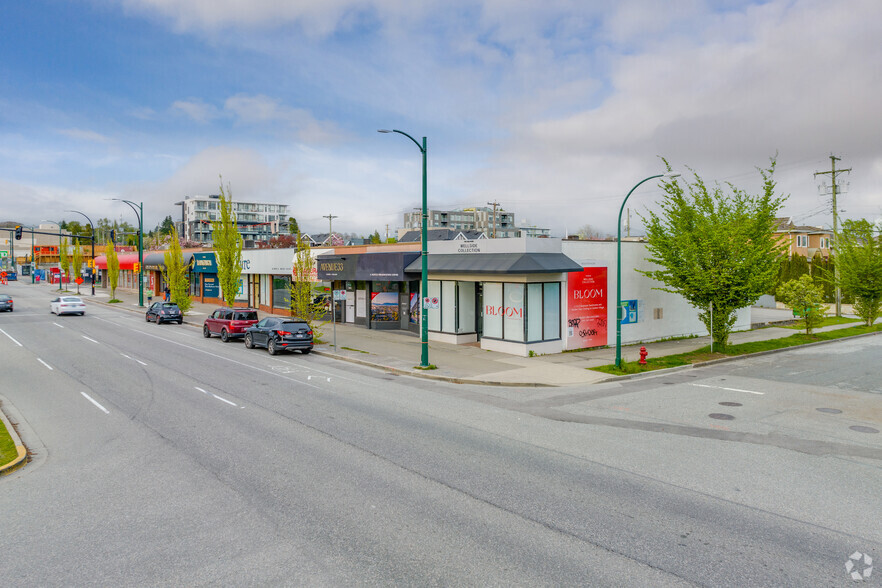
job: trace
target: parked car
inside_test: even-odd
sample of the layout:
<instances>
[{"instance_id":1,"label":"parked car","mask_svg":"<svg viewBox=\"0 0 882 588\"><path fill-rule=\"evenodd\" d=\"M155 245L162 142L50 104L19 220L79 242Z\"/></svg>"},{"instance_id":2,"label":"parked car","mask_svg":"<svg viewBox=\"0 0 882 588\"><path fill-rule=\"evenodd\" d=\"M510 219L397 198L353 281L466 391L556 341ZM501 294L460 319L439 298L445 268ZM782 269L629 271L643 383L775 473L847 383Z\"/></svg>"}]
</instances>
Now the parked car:
<instances>
[{"instance_id":1,"label":"parked car","mask_svg":"<svg viewBox=\"0 0 882 588\"><path fill-rule=\"evenodd\" d=\"M176 322L182 325L183 315L177 304L172 302L167 302L159 301L154 303L146 310L145 317L147 322L153 320L158 324L165 322Z\"/></svg>"},{"instance_id":2,"label":"parked car","mask_svg":"<svg viewBox=\"0 0 882 588\"><path fill-rule=\"evenodd\" d=\"M207 338L218 334L223 342L227 342L231 339L245 337L245 330L258 322L258 314L256 309L248 308L234 308L222 307L214 311L205 321L203 327L203 335Z\"/></svg>"},{"instance_id":3,"label":"parked car","mask_svg":"<svg viewBox=\"0 0 882 588\"><path fill-rule=\"evenodd\" d=\"M86 306L83 302L81 298L72 296L64 296L56 298L50 302L50 312L60 316L63 314L75 314L84 315Z\"/></svg>"},{"instance_id":4,"label":"parked car","mask_svg":"<svg viewBox=\"0 0 882 588\"><path fill-rule=\"evenodd\" d=\"M275 355L283 351L291 351L298 350L307 355L313 348L313 333L307 322L301 319L280 317L268 317L261 320L253 326L246 329L244 343L249 350L255 347L266 347L270 355Z\"/></svg>"},{"instance_id":5,"label":"parked car","mask_svg":"<svg viewBox=\"0 0 882 588\"><path fill-rule=\"evenodd\" d=\"M0 310L12 312L14 310L14 306L13 299L8 295L0 294Z\"/></svg>"}]
</instances>

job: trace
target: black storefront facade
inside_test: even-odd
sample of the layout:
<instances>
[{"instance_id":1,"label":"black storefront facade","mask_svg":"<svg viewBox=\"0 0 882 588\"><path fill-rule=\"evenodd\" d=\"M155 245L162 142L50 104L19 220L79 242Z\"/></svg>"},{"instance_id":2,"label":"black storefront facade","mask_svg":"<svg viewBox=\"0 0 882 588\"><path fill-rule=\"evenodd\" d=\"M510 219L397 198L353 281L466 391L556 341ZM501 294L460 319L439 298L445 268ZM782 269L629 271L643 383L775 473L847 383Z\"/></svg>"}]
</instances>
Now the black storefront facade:
<instances>
[{"instance_id":1,"label":"black storefront facade","mask_svg":"<svg viewBox=\"0 0 882 588\"><path fill-rule=\"evenodd\" d=\"M406 330L419 333L420 273L405 272L406 267L419 258L419 252L398 251L393 252L339 254L321 255L316 258L317 280L331 282L333 290L345 290L345 300L336 302L336 321L358 325L373 329L389 329Z\"/></svg>"}]
</instances>

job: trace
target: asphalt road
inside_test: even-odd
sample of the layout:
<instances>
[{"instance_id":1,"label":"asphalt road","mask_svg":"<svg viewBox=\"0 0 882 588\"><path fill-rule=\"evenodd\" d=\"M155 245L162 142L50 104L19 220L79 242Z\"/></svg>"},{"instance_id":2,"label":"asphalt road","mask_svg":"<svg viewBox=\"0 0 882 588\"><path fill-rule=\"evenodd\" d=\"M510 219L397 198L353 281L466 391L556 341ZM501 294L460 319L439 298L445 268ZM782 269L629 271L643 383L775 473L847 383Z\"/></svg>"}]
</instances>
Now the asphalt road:
<instances>
[{"instance_id":1,"label":"asphalt road","mask_svg":"<svg viewBox=\"0 0 882 588\"><path fill-rule=\"evenodd\" d=\"M312 355L277 356L203 337L194 327L145 323L142 315L91 303L84 317L50 315L47 288L12 283L16 312L0 316L1 395L33 456L31 464L0 481L0 575L7 585L423 585L760 586L854 585L844 566L855 551L882 557L882 469L870 437L834 423L808 420L811 406L789 415L795 398L827 393L825 400L879 407L876 339L848 343L849 353L801 351L679 375L576 390L542 390L466 387L390 375ZM764 394L738 393L742 411L727 428L707 420L708 406L747 388ZM862 370L852 378L831 375L843 355ZM863 583L880 586L881 572Z\"/></svg>"}]
</instances>

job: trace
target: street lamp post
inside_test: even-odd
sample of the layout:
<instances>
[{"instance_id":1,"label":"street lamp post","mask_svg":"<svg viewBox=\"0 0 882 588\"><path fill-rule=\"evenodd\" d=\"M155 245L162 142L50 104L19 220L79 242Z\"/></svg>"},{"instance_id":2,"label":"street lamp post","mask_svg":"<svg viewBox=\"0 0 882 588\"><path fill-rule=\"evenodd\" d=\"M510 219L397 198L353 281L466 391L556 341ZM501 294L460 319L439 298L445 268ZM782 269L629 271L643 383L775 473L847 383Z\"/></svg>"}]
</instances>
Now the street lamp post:
<instances>
[{"instance_id":1,"label":"street lamp post","mask_svg":"<svg viewBox=\"0 0 882 588\"><path fill-rule=\"evenodd\" d=\"M71 212L79 214L85 217L90 224L91 242L91 255L93 264L92 268L91 289L91 294L94 298L95 294L95 270L94 266L95 252L95 238L94 227L92 222L88 216L81 212L76 210L68 210L64 212Z\"/></svg>"},{"instance_id":2,"label":"street lamp post","mask_svg":"<svg viewBox=\"0 0 882 588\"><path fill-rule=\"evenodd\" d=\"M616 356L615 363L616 367L621 367L621 325L623 316L623 312L621 298L621 274L622 270L621 253L621 226L622 216L626 203L633 192L642 184L650 180L658 178L675 178L681 175L676 172L669 172L667 173L654 175L646 178L637 183L629 192L622 203L618 217L617 234L617 265L616 280L617 284L616 313Z\"/></svg>"},{"instance_id":3,"label":"street lamp post","mask_svg":"<svg viewBox=\"0 0 882 588\"><path fill-rule=\"evenodd\" d=\"M422 137L422 145L410 135L402 131L381 129L379 133L397 133L405 136L415 143L422 153L422 212L421 235L421 298L425 298L428 294L428 275L427 228L427 165L426 161L427 151L427 137ZM421 359L420 368L429 368L428 341L428 315L424 300L421 300Z\"/></svg>"},{"instance_id":4,"label":"street lamp post","mask_svg":"<svg viewBox=\"0 0 882 588\"><path fill-rule=\"evenodd\" d=\"M135 203L124 199L112 198L111 200L124 202L132 208L138 218L139 225L138 238L139 266L139 306L144 307L143 277L143 202L139 203L137 209Z\"/></svg>"}]
</instances>

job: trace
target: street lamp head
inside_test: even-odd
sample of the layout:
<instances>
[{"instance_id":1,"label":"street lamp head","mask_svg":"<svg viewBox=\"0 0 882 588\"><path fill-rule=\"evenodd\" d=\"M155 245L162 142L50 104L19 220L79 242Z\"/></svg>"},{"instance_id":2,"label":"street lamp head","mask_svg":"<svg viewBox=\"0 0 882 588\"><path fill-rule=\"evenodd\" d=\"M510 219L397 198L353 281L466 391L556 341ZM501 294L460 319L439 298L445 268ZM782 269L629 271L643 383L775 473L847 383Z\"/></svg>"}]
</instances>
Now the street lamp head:
<instances>
[{"instance_id":1,"label":"street lamp head","mask_svg":"<svg viewBox=\"0 0 882 588\"><path fill-rule=\"evenodd\" d=\"M681 176L681 172L668 172L664 174L663 173L663 178L667 179L671 179L676 178Z\"/></svg>"},{"instance_id":2,"label":"street lamp head","mask_svg":"<svg viewBox=\"0 0 882 588\"><path fill-rule=\"evenodd\" d=\"M376 132L383 133L391 133L394 131L390 130L384 129L380 129Z\"/></svg>"}]
</instances>

